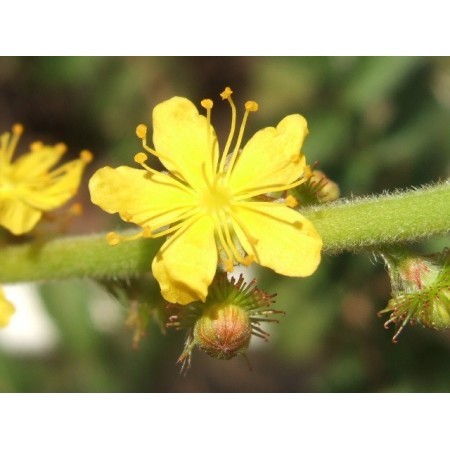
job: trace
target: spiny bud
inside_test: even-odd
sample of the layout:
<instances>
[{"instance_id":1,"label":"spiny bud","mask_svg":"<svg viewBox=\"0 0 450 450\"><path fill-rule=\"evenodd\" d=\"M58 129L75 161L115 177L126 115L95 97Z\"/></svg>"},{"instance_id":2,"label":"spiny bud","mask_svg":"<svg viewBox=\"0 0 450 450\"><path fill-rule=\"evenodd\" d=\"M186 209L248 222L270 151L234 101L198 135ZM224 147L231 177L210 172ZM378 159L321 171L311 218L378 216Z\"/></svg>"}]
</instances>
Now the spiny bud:
<instances>
[{"instance_id":1,"label":"spiny bud","mask_svg":"<svg viewBox=\"0 0 450 450\"><path fill-rule=\"evenodd\" d=\"M305 182L293 190L293 195L298 199L300 204L304 206L325 203L331 202L338 199L340 195L340 190L338 184L328 178L324 172L314 169L310 173Z\"/></svg>"},{"instance_id":2,"label":"spiny bud","mask_svg":"<svg viewBox=\"0 0 450 450\"><path fill-rule=\"evenodd\" d=\"M175 313L170 316L167 326L178 330L187 329L188 333L183 352L178 360L182 365L182 371L189 367L193 348L197 346L211 356L218 359L230 359L246 351L252 335L268 340L269 334L260 328L261 322L279 322L269 316L282 313L282 312L271 309L274 295L270 295L257 288L254 280L250 283L245 283L241 274L237 281L233 277L229 280L224 272L215 277L209 289L209 293L205 302L195 302L185 306L173 305L168 306Z\"/></svg>"},{"instance_id":3,"label":"spiny bud","mask_svg":"<svg viewBox=\"0 0 450 450\"><path fill-rule=\"evenodd\" d=\"M392 297L385 308L378 314L390 313L390 319L384 324L387 328L392 322L398 327L393 339L395 343L398 336L407 323L418 323L426 327L441 331L450 328L450 252L446 249L441 253L424 256L420 256L403 251L395 250L381 253L388 268L392 287Z\"/></svg>"},{"instance_id":4,"label":"spiny bud","mask_svg":"<svg viewBox=\"0 0 450 450\"><path fill-rule=\"evenodd\" d=\"M239 354L244 353L248 346L252 332L251 321L246 311L240 307L232 304L226 304L222 306L216 304L204 311L203 315L197 320L194 329L194 340L197 345L210 356L219 359L230 359Z\"/></svg>"}]
</instances>

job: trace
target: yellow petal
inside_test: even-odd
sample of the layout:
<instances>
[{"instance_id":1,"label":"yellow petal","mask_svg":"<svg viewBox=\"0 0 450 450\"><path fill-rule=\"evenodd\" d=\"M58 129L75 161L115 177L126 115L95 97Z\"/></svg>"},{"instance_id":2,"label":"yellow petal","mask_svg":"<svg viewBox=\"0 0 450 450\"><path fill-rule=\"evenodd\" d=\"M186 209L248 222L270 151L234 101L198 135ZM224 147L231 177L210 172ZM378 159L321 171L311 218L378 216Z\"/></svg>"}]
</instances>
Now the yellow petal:
<instances>
[{"instance_id":1,"label":"yellow petal","mask_svg":"<svg viewBox=\"0 0 450 450\"><path fill-rule=\"evenodd\" d=\"M247 202L239 204L233 217L233 224L238 238L247 253L254 256L256 262L263 266L268 267L280 274L290 276L309 276L316 270L321 258L322 241L313 224L296 211L280 204L257 202Z\"/></svg>"},{"instance_id":2,"label":"yellow petal","mask_svg":"<svg viewBox=\"0 0 450 450\"><path fill-rule=\"evenodd\" d=\"M0 327L5 327L9 324L11 316L15 313L15 308L13 304L6 299L4 295L2 290L0 288Z\"/></svg>"},{"instance_id":3,"label":"yellow petal","mask_svg":"<svg viewBox=\"0 0 450 450\"><path fill-rule=\"evenodd\" d=\"M198 300L205 301L209 287L215 274L217 266L217 249L214 236L214 221L208 216L202 216L192 224L183 228L168 240L164 244L154 259L152 265L153 274L160 284L162 296L168 301L172 303L186 304Z\"/></svg>"},{"instance_id":4,"label":"yellow petal","mask_svg":"<svg viewBox=\"0 0 450 450\"><path fill-rule=\"evenodd\" d=\"M37 150L29 152L19 157L12 165L12 176L17 180L29 179L47 173L60 159L64 152L64 146L58 146L52 147L50 146L43 146Z\"/></svg>"},{"instance_id":5,"label":"yellow petal","mask_svg":"<svg viewBox=\"0 0 450 450\"><path fill-rule=\"evenodd\" d=\"M89 181L89 187L92 202L109 213L115 213L119 212L123 220L135 223L143 227L148 226L153 230L177 220L179 216L189 211L193 206L195 199L191 193L176 180L164 174L153 174L144 170L121 166L116 169L105 167L97 171Z\"/></svg>"},{"instance_id":6,"label":"yellow petal","mask_svg":"<svg viewBox=\"0 0 450 450\"><path fill-rule=\"evenodd\" d=\"M162 162L168 170L185 181L196 189L206 186L206 178L211 181L213 174L213 169L217 166L218 150L217 138L213 127L207 121L205 116L200 115L195 105L186 98L174 97L157 105L153 111L153 140L156 151L160 153Z\"/></svg>"},{"instance_id":7,"label":"yellow petal","mask_svg":"<svg viewBox=\"0 0 450 450\"><path fill-rule=\"evenodd\" d=\"M0 224L9 230L12 234L19 235L28 232L34 227L41 217L42 212L28 205L19 199L17 198L4 198L0 200Z\"/></svg>"},{"instance_id":8,"label":"yellow petal","mask_svg":"<svg viewBox=\"0 0 450 450\"><path fill-rule=\"evenodd\" d=\"M47 176L41 177L41 181L31 179L29 183L23 182L18 189L19 194L24 201L31 206L44 211L48 211L60 207L73 197L77 193L86 163L83 159L77 159L64 164L48 174Z\"/></svg>"},{"instance_id":9,"label":"yellow petal","mask_svg":"<svg viewBox=\"0 0 450 450\"><path fill-rule=\"evenodd\" d=\"M308 133L306 120L299 114L286 116L276 127L269 127L258 131L248 142L237 159L230 178L230 186L235 194L258 191L267 187L266 193L277 191L277 187L284 186L297 180L303 173L305 165L305 159L300 150Z\"/></svg>"}]
</instances>

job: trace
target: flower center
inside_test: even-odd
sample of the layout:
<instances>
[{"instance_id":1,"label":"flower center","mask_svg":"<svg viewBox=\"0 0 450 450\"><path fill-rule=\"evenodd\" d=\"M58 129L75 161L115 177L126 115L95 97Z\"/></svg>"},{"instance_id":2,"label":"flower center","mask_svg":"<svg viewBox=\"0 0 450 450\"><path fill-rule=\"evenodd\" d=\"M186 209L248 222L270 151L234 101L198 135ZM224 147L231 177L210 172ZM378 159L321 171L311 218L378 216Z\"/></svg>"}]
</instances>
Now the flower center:
<instances>
[{"instance_id":1,"label":"flower center","mask_svg":"<svg viewBox=\"0 0 450 450\"><path fill-rule=\"evenodd\" d=\"M199 193L199 205L203 210L206 214L215 216L220 212L225 212L229 210L230 205L232 201L232 195L228 187L222 184L215 182L213 186Z\"/></svg>"}]
</instances>

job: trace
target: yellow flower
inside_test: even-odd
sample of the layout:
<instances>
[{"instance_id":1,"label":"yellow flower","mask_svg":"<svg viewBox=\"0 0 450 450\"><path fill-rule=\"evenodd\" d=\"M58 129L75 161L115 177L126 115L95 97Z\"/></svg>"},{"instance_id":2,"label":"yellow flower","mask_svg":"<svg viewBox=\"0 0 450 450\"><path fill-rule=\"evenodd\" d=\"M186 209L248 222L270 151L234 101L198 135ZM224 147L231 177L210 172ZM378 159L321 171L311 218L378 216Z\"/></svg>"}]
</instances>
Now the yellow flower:
<instances>
[{"instance_id":1,"label":"yellow flower","mask_svg":"<svg viewBox=\"0 0 450 450\"><path fill-rule=\"evenodd\" d=\"M5 327L8 325L11 317L14 313L15 312L15 308L13 304L8 301L5 297L0 287L0 328Z\"/></svg>"},{"instance_id":2,"label":"yellow flower","mask_svg":"<svg viewBox=\"0 0 450 450\"><path fill-rule=\"evenodd\" d=\"M22 234L31 230L40 219L44 211L49 211L61 206L76 194L85 165L93 159L91 153L84 149L80 154L80 158L64 164L58 168L52 170L53 166L58 162L66 150L66 146L62 144L48 146L38 142L31 143L29 152L12 161L18 141L23 131L22 125L17 124L12 127L12 133L5 133L0 136L0 224L16 235Z\"/></svg>"},{"instance_id":3,"label":"yellow flower","mask_svg":"<svg viewBox=\"0 0 450 450\"><path fill-rule=\"evenodd\" d=\"M146 164L147 155L139 152L134 158L145 170L123 166L116 169L105 167L96 172L89 182L92 201L109 213L119 213L123 220L140 225L144 230L131 238L170 236L153 260L152 271L160 286L163 297L170 302L184 304L197 300L204 301L220 260L228 272L232 272L235 264L250 265L253 261L286 276L307 276L313 273L319 264L322 241L312 224L293 208L296 203L292 196L275 201L263 194L286 191L304 182L310 173L301 148L308 131L305 119L297 114L287 116L275 128L271 127L258 131L240 151L245 126L249 113L258 109L257 102L249 101L245 103L245 114L232 151L231 144L236 130L236 109L231 98L232 90L227 87L220 96L230 102L232 113L231 129L221 157L215 132L210 121L213 102L207 99L200 102L207 112L206 116L200 115L194 104L186 98L174 97L157 105L153 111L153 140L155 149L148 147L146 139L147 127L139 124L136 131L148 153L157 157L169 172L159 172ZM108 240L111 245L128 239L109 232Z\"/></svg>"}]
</instances>

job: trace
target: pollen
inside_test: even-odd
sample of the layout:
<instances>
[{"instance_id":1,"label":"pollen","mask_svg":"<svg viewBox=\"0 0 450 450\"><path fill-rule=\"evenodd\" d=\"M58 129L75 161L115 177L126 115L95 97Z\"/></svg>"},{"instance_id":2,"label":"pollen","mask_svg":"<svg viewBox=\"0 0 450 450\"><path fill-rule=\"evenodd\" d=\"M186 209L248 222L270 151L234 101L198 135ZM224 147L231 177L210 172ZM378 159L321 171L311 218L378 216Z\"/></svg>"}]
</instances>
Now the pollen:
<instances>
[{"instance_id":1,"label":"pollen","mask_svg":"<svg viewBox=\"0 0 450 450\"><path fill-rule=\"evenodd\" d=\"M245 110L250 112L254 112L258 111L259 107L258 103L254 101L247 101L245 104Z\"/></svg>"},{"instance_id":2,"label":"pollen","mask_svg":"<svg viewBox=\"0 0 450 450\"><path fill-rule=\"evenodd\" d=\"M92 161L93 157L92 153L88 150L82 150L80 153L80 157L85 163L89 163Z\"/></svg>"},{"instance_id":3,"label":"pollen","mask_svg":"<svg viewBox=\"0 0 450 450\"><path fill-rule=\"evenodd\" d=\"M299 203L295 197L291 195L288 195L285 200L285 204L289 207L291 208L295 208Z\"/></svg>"},{"instance_id":4,"label":"pollen","mask_svg":"<svg viewBox=\"0 0 450 450\"><path fill-rule=\"evenodd\" d=\"M141 164L145 162L148 158L146 154L142 152L140 152L135 155L134 160L136 163Z\"/></svg>"},{"instance_id":5,"label":"pollen","mask_svg":"<svg viewBox=\"0 0 450 450\"><path fill-rule=\"evenodd\" d=\"M143 124L141 124L137 126L136 130L136 134L138 138L143 139L146 137L147 133L147 126Z\"/></svg>"},{"instance_id":6,"label":"pollen","mask_svg":"<svg viewBox=\"0 0 450 450\"><path fill-rule=\"evenodd\" d=\"M120 243L120 237L117 233L113 232L109 232L106 237L107 241L109 245L114 246Z\"/></svg>"},{"instance_id":7,"label":"pollen","mask_svg":"<svg viewBox=\"0 0 450 450\"><path fill-rule=\"evenodd\" d=\"M230 87L226 87L222 93L220 95L222 99L222 100L226 100L226 99L230 98L233 93L233 92Z\"/></svg>"},{"instance_id":8,"label":"pollen","mask_svg":"<svg viewBox=\"0 0 450 450\"><path fill-rule=\"evenodd\" d=\"M208 110L208 109L212 109L213 105L213 101L210 99L205 99L201 101L201 106Z\"/></svg>"},{"instance_id":9,"label":"pollen","mask_svg":"<svg viewBox=\"0 0 450 450\"><path fill-rule=\"evenodd\" d=\"M21 124L14 124L12 128L12 131L14 135L18 135L19 136L23 133L24 129L23 125Z\"/></svg>"}]
</instances>

